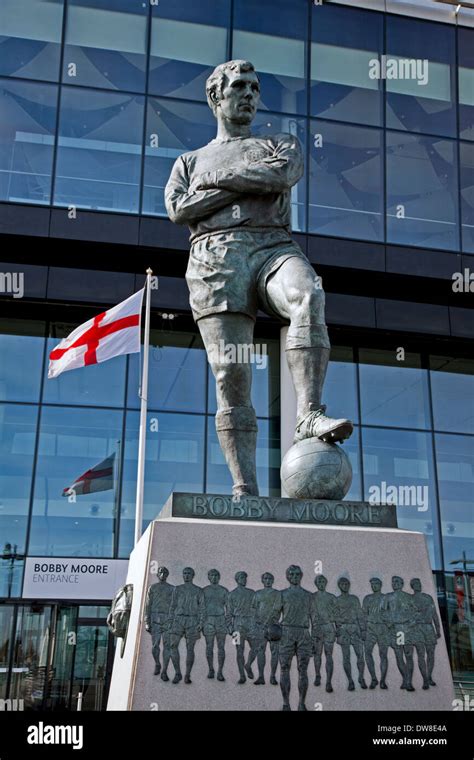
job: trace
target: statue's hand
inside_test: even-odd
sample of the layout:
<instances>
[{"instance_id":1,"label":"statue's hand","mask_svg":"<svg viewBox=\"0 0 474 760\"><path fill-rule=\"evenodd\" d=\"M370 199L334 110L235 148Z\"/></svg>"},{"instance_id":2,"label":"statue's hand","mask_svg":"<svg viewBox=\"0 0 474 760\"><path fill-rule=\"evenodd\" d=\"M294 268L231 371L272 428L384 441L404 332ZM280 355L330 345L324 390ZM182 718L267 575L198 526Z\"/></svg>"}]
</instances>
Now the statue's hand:
<instances>
[{"instance_id":1,"label":"statue's hand","mask_svg":"<svg viewBox=\"0 0 474 760\"><path fill-rule=\"evenodd\" d=\"M201 190L212 189L216 189L216 185L215 172L206 172L197 177L192 183L189 188L191 193L196 192Z\"/></svg>"}]
</instances>

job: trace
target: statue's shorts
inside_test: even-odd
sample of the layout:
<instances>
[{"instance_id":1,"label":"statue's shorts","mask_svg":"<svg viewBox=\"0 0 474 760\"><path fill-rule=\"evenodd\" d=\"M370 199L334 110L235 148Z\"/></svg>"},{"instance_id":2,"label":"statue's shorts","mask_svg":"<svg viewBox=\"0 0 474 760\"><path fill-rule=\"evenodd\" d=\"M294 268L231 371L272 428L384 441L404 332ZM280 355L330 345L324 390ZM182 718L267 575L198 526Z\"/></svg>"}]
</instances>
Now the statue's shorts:
<instances>
[{"instance_id":1,"label":"statue's shorts","mask_svg":"<svg viewBox=\"0 0 474 760\"><path fill-rule=\"evenodd\" d=\"M395 622L391 624L390 637L390 645L394 648L403 645L414 645L417 641L416 632L412 623L405 623ZM403 644L399 639L401 632L404 636Z\"/></svg>"},{"instance_id":2,"label":"statue's shorts","mask_svg":"<svg viewBox=\"0 0 474 760\"><path fill-rule=\"evenodd\" d=\"M235 616L233 623L233 632L238 632L240 635L240 639L242 643L246 640L250 641L251 634L252 630L252 618L249 616Z\"/></svg>"},{"instance_id":3,"label":"statue's shorts","mask_svg":"<svg viewBox=\"0 0 474 760\"><path fill-rule=\"evenodd\" d=\"M190 303L195 321L203 317L224 312L239 312L247 315L255 321L258 308L275 315L266 298L266 284L269 277L289 258L296 257L303 259L311 271L313 277L317 277L305 254L284 228L257 228L261 231L246 232L243 228L235 228L225 232L200 236L192 242L186 275L186 279L190 293Z\"/></svg>"},{"instance_id":4,"label":"statue's shorts","mask_svg":"<svg viewBox=\"0 0 474 760\"><path fill-rule=\"evenodd\" d=\"M200 637L200 633L198 629L198 620L197 616L191 615L177 615L173 620L170 631L171 636L180 637L184 637L189 641L197 641Z\"/></svg>"},{"instance_id":5,"label":"statue's shorts","mask_svg":"<svg viewBox=\"0 0 474 760\"><path fill-rule=\"evenodd\" d=\"M280 661L289 661L295 654L299 657L310 658L313 653L313 647L310 633L308 628L296 626L282 625L282 637L279 643L279 651Z\"/></svg>"},{"instance_id":6,"label":"statue's shorts","mask_svg":"<svg viewBox=\"0 0 474 760\"><path fill-rule=\"evenodd\" d=\"M151 631L153 638L165 634L167 630L167 625L168 615L163 615L161 616L154 616L151 621Z\"/></svg>"},{"instance_id":7,"label":"statue's shorts","mask_svg":"<svg viewBox=\"0 0 474 760\"><path fill-rule=\"evenodd\" d=\"M312 633L312 639L315 644L318 642L334 643L336 639L334 624L330 623L323 623L313 626Z\"/></svg>"},{"instance_id":8,"label":"statue's shorts","mask_svg":"<svg viewBox=\"0 0 474 760\"><path fill-rule=\"evenodd\" d=\"M226 623L224 614L220 615L211 615L207 616L206 621L203 627L203 632L205 636L226 635L227 633Z\"/></svg>"},{"instance_id":9,"label":"statue's shorts","mask_svg":"<svg viewBox=\"0 0 474 760\"><path fill-rule=\"evenodd\" d=\"M368 622L367 627L367 633L365 643L365 647L372 647L376 644L388 646L390 645L390 633L386 624L382 622L379 623L375 622Z\"/></svg>"},{"instance_id":10,"label":"statue's shorts","mask_svg":"<svg viewBox=\"0 0 474 760\"><path fill-rule=\"evenodd\" d=\"M272 651L278 651L279 645L279 641L268 641L265 635L268 625L258 621L254 621L249 637L250 643L252 648L257 650L266 648L267 643L270 643L270 647Z\"/></svg>"},{"instance_id":11,"label":"statue's shorts","mask_svg":"<svg viewBox=\"0 0 474 760\"><path fill-rule=\"evenodd\" d=\"M437 637L434 629L430 622L429 624L424 623L418 625L418 628L421 632L425 645L432 646L436 645L437 641Z\"/></svg>"},{"instance_id":12,"label":"statue's shorts","mask_svg":"<svg viewBox=\"0 0 474 760\"><path fill-rule=\"evenodd\" d=\"M355 645L362 645L363 641L361 635L360 627L356 624L351 624L347 623L341 625L337 635L337 643L342 646Z\"/></svg>"}]
</instances>

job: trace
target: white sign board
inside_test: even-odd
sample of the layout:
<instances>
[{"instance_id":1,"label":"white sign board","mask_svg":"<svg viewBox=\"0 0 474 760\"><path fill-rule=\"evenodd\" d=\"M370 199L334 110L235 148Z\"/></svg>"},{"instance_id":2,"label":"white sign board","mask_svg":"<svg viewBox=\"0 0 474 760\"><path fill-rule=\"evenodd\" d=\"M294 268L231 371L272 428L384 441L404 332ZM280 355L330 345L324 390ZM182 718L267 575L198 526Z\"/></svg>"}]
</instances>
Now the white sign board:
<instances>
[{"instance_id":1,"label":"white sign board","mask_svg":"<svg viewBox=\"0 0 474 760\"><path fill-rule=\"evenodd\" d=\"M68 599L111 600L120 586L125 584L129 560L76 558L27 557L26 561L23 586L23 598L42 599Z\"/></svg>"}]
</instances>

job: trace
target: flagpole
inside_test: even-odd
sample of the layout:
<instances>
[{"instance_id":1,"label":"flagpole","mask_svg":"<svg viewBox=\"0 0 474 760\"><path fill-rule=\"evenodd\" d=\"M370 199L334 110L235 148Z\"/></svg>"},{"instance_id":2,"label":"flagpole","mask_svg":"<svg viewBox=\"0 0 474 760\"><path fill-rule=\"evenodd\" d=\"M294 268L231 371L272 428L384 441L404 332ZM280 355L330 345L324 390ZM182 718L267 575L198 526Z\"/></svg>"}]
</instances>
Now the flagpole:
<instances>
[{"instance_id":1,"label":"flagpole","mask_svg":"<svg viewBox=\"0 0 474 760\"><path fill-rule=\"evenodd\" d=\"M140 391L141 404L140 411L139 443L138 458L136 501L135 524L135 534L134 545L136 546L141 537L143 512L145 461L146 435L147 423L148 381L149 348L150 326L151 279L153 272L149 267L146 271L147 278L146 281L146 291L145 324L142 372Z\"/></svg>"}]
</instances>

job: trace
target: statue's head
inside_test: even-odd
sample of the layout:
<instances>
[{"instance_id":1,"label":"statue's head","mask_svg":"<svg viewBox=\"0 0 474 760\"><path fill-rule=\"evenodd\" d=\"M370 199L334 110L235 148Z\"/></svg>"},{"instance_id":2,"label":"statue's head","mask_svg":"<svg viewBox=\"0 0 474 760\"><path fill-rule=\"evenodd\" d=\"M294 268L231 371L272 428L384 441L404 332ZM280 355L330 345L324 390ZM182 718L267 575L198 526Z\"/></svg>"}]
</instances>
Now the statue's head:
<instances>
[{"instance_id":1,"label":"statue's head","mask_svg":"<svg viewBox=\"0 0 474 760\"><path fill-rule=\"evenodd\" d=\"M269 572L265 572L261 577L261 579L262 583L265 588L270 588L273 586L274 580L274 576L273 574Z\"/></svg>"},{"instance_id":2,"label":"statue's head","mask_svg":"<svg viewBox=\"0 0 474 760\"><path fill-rule=\"evenodd\" d=\"M206 86L206 94L209 106L217 119L222 119L236 123L246 125L251 124L256 112L260 97L260 83L252 63L244 60L233 60L218 65L207 79Z\"/></svg>"},{"instance_id":3,"label":"statue's head","mask_svg":"<svg viewBox=\"0 0 474 760\"><path fill-rule=\"evenodd\" d=\"M235 575L235 580L238 585L241 586L245 587L247 583L247 573L244 571L238 571Z\"/></svg>"},{"instance_id":4,"label":"statue's head","mask_svg":"<svg viewBox=\"0 0 474 760\"><path fill-rule=\"evenodd\" d=\"M382 587L382 583L381 579L376 576L374 576L370 578L370 583L372 590L374 593L380 591Z\"/></svg>"},{"instance_id":5,"label":"statue's head","mask_svg":"<svg viewBox=\"0 0 474 760\"><path fill-rule=\"evenodd\" d=\"M195 575L193 568L189 567L187 567L183 569L183 579L185 583L189 583L192 582Z\"/></svg>"},{"instance_id":6,"label":"statue's head","mask_svg":"<svg viewBox=\"0 0 474 760\"><path fill-rule=\"evenodd\" d=\"M220 577L220 572L216 569L210 569L208 573L208 578L211 584L216 585L219 583Z\"/></svg>"},{"instance_id":7,"label":"statue's head","mask_svg":"<svg viewBox=\"0 0 474 760\"><path fill-rule=\"evenodd\" d=\"M166 580L169 575L169 570L164 566L159 566L157 570L157 576L159 580L163 582L166 581Z\"/></svg>"},{"instance_id":8,"label":"statue's head","mask_svg":"<svg viewBox=\"0 0 474 760\"><path fill-rule=\"evenodd\" d=\"M392 587L394 591L400 590L402 589L404 584L404 580L399 576L393 576L392 579Z\"/></svg>"},{"instance_id":9,"label":"statue's head","mask_svg":"<svg viewBox=\"0 0 474 760\"><path fill-rule=\"evenodd\" d=\"M292 565L287 568L286 573L286 577L290 584L295 586L300 584L303 576L303 572L300 566Z\"/></svg>"},{"instance_id":10,"label":"statue's head","mask_svg":"<svg viewBox=\"0 0 474 760\"><path fill-rule=\"evenodd\" d=\"M324 575L320 574L315 577L314 582L319 591L324 591L326 588L328 582L326 577Z\"/></svg>"},{"instance_id":11,"label":"statue's head","mask_svg":"<svg viewBox=\"0 0 474 760\"><path fill-rule=\"evenodd\" d=\"M338 586L342 593L348 593L350 588L350 580L345 576L343 576L338 579Z\"/></svg>"},{"instance_id":12,"label":"statue's head","mask_svg":"<svg viewBox=\"0 0 474 760\"><path fill-rule=\"evenodd\" d=\"M410 585L414 592L419 592L423 589L422 588L421 580L418 578L412 578L410 582Z\"/></svg>"}]
</instances>

